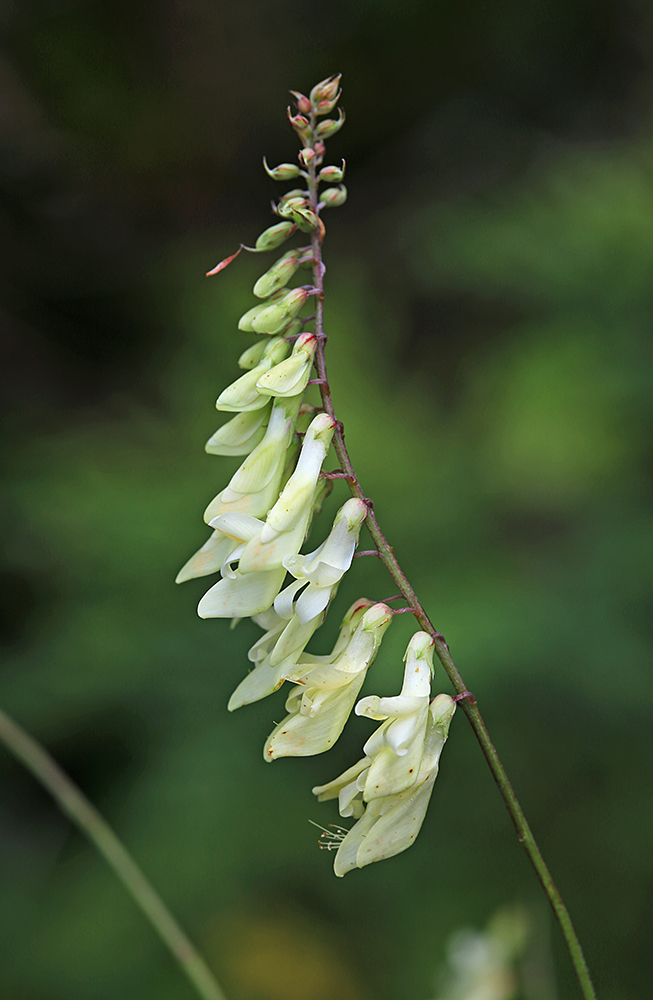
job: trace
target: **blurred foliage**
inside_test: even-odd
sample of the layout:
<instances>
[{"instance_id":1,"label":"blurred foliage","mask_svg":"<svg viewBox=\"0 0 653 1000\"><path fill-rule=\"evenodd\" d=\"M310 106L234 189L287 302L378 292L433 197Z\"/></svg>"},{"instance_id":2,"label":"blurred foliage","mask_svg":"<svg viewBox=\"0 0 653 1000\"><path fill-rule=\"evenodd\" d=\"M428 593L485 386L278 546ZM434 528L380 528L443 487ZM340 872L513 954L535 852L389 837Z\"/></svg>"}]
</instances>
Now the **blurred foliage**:
<instances>
[{"instance_id":1,"label":"blurred foliage","mask_svg":"<svg viewBox=\"0 0 653 1000\"><path fill-rule=\"evenodd\" d=\"M283 125L285 93L342 70L347 126L329 145L334 162L347 157L350 202L327 220L329 365L335 401L362 482L394 547L476 696L581 937L602 1000L649 1000L652 903L651 687L653 152L650 123L651 15L648 4L603 0L438 4L271 2L33 0L3 6L2 280L5 507L0 597L2 705L45 744L107 817L207 956L232 1000L428 998L454 928L482 925L501 904L540 896L462 713L454 721L427 821L411 852L336 881L307 820L337 821L309 792L357 759L369 725L355 718L329 757L263 764L261 745L283 708L283 694L228 716L225 702L244 671L255 627L195 618L202 582L173 587L174 573L205 536L200 514L237 464L203 455L202 444L218 425L212 401L234 375L243 340L236 319L248 307L259 261L241 259L209 283L201 277L217 260L268 225L267 203L275 188L259 165L294 156L294 135ZM27 774L4 754L0 756L1 992L23 1000L191 997L190 989L110 873ZM374 560L358 560L313 648L326 650L342 613L361 593L381 600L392 592ZM366 691L395 693L411 624L404 615L390 629ZM555 927L551 935L558 1000L578 995ZM328 529L328 511L314 529L320 541Z\"/></svg>"}]
</instances>

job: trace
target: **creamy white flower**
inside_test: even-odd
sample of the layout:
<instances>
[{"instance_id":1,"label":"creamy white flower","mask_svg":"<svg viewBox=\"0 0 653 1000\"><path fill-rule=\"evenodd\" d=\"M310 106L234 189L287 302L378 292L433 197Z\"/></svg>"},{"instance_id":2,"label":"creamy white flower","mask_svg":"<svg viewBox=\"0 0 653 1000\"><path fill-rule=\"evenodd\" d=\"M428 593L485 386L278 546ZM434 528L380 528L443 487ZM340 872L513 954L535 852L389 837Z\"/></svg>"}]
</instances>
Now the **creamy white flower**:
<instances>
[{"instance_id":1,"label":"creamy white flower","mask_svg":"<svg viewBox=\"0 0 653 1000\"><path fill-rule=\"evenodd\" d=\"M236 512L245 513L257 518L264 518L279 496L288 450L291 444L302 396L298 396L277 401L271 411L267 428L263 438L247 457L225 488L211 502L204 513L205 522L210 523L223 514Z\"/></svg>"},{"instance_id":2,"label":"creamy white flower","mask_svg":"<svg viewBox=\"0 0 653 1000\"><path fill-rule=\"evenodd\" d=\"M305 624L326 608L345 572L350 568L362 525L367 513L367 507L363 501L353 498L343 505L336 515L332 529L326 540L314 551L306 555L294 554L286 557L282 564L295 578L295 582L286 587L275 600L275 609L282 618L290 619L295 614L301 624Z\"/></svg>"},{"instance_id":3,"label":"creamy white flower","mask_svg":"<svg viewBox=\"0 0 653 1000\"><path fill-rule=\"evenodd\" d=\"M205 447L206 453L224 456L237 456L250 454L253 450L263 439L270 414L270 406L239 413L219 428L206 443Z\"/></svg>"},{"instance_id":4,"label":"creamy white flower","mask_svg":"<svg viewBox=\"0 0 653 1000\"><path fill-rule=\"evenodd\" d=\"M304 540L312 512L320 470L333 435L334 421L322 412L314 418L306 432L296 468L264 522L251 515L248 521L249 539L233 550L221 570L223 578L204 595L197 608L200 617L223 617L240 618L262 613L271 607L285 579L284 557L297 553ZM210 525L226 534L233 534L231 518L238 513L238 531L244 531L240 503L235 503L235 511L212 518ZM291 401L279 401L279 407Z\"/></svg>"},{"instance_id":5,"label":"creamy white flower","mask_svg":"<svg viewBox=\"0 0 653 1000\"><path fill-rule=\"evenodd\" d=\"M239 569L244 574L281 567L286 556L297 554L305 538L312 513L320 471L333 436L335 421L325 413L319 413L311 422L305 434L297 465L274 505L270 510L260 534L249 542L242 554Z\"/></svg>"},{"instance_id":6,"label":"creamy white flower","mask_svg":"<svg viewBox=\"0 0 653 1000\"><path fill-rule=\"evenodd\" d=\"M289 351L289 344L282 337L275 337L268 342L257 365L243 375L222 391L216 402L216 408L223 411L232 412L240 412L254 410L264 406L269 396L260 394L257 388L257 381L274 366L284 360Z\"/></svg>"},{"instance_id":7,"label":"creamy white flower","mask_svg":"<svg viewBox=\"0 0 653 1000\"><path fill-rule=\"evenodd\" d=\"M286 700L286 708L289 714L274 730L267 741L264 751L265 760L271 760L283 756L301 756L321 753L329 749L339 737L350 714L367 672L377 653L383 636L392 618L392 612L387 605L379 603L365 609L357 605L351 617L355 623L349 642L328 662L301 662L285 671L285 678L297 682Z\"/></svg>"},{"instance_id":8,"label":"creamy white flower","mask_svg":"<svg viewBox=\"0 0 653 1000\"><path fill-rule=\"evenodd\" d=\"M424 631L415 634L410 641L404 658L406 663L401 694L395 697L367 696L356 705L356 714L377 720L386 720L366 742L362 750L372 761L362 790L365 801L401 792L413 785L417 779L423 754L427 725L431 679L433 671L433 638Z\"/></svg>"},{"instance_id":9,"label":"creamy white flower","mask_svg":"<svg viewBox=\"0 0 653 1000\"><path fill-rule=\"evenodd\" d=\"M416 838L423 822L439 767L439 760L456 706L450 696L441 693L429 706L423 753L417 779L414 784L402 792L373 799L365 806L363 794L370 758L366 757L333 781L325 785L314 787L313 792L321 802L338 797L341 815L360 817L344 838L337 851L334 866L335 875L342 876L352 869L394 856L410 847Z\"/></svg>"},{"instance_id":10,"label":"creamy white flower","mask_svg":"<svg viewBox=\"0 0 653 1000\"><path fill-rule=\"evenodd\" d=\"M318 339L311 333L303 333L296 340L290 357L276 365L260 377L256 384L256 388L260 393L277 397L294 395L304 391L309 380Z\"/></svg>"}]
</instances>

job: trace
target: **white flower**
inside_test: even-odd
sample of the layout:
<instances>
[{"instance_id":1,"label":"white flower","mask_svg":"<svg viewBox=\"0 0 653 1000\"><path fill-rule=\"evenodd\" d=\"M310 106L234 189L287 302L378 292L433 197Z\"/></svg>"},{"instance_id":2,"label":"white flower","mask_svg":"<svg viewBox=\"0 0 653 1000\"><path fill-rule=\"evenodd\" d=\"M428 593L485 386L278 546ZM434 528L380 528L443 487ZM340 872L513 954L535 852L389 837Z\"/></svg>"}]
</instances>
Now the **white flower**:
<instances>
[{"instance_id":1,"label":"white flower","mask_svg":"<svg viewBox=\"0 0 653 1000\"><path fill-rule=\"evenodd\" d=\"M401 792L413 785L417 779L423 754L427 725L431 678L433 670L433 639L427 632L418 632L411 639L404 658L406 663L401 694L395 697L368 696L356 705L356 714L377 720L386 720L366 742L362 750L372 761L363 786L363 797L365 801Z\"/></svg>"},{"instance_id":2,"label":"white flower","mask_svg":"<svg viewBox=\"0 0 653 1000\"><path fill-rule=\"evenodd\" d=\"M259 393L265 394L277 397L294 395L304 391L309 380L318 339L311 333L303 333L296 340L290 357L276 365L258 379L256 386Z\"/></svg>"},{"instance_id":3,"label":"white flower","mask_svg":"<svg viewBox=\"0 0 653 1000\"><path fill-rule=\"evenodd\" d=\"M366 806L363 799L367 770L373 761L366 757L333 781L312 789L320 802L338 797L341 816L360 817L344 838L337 851L334 866L335 875L342 876L352 869L394 856L411 846L418 834L424 819L439 766L439 760L456 706L451 697L442 693L434 699L428 710L426 731L422 758L416 782L402 792L372 799Z\"/></svg>"},{"instance_id":4,"label":"white flower","mask_svg":"<svg viewBox=\"0 0 653 1000\"><path fill-rule=\"evenodd\" d=\"M358 540L361 526L367 514L367 508L364 502L358 499L349 499L337 513L330 535L316 550L306 555L294 554L283 559L284 566L296 579L275 598L275 609L282 618L290 619L294 613L301 623L305 624L326 608L342 576L350 567ZM300 589L302 594L297 598Z\"/></svg>"},{"instance_id":5,"label":"white flower","mask_svg":"<svg viewBox=\"0 0 653 1000\"><path fill-rule=\"evenodd\" d=\"M282 337L275 337L268 342L257 365L247 372L222 391L216 402L216 408L223 411L234 412L250 411L265 406L268 396L260 394L256 386L258 380L274 366L282 361L287 355L289 351L289 344Z\"/></svg>"},{"instance_id":6,"label":"white flower","mask_svg":"<svg viewBox=\"0 0 653 1000\"><path fill-rule=\"evenodd\" d=\"M248 657L255 665L251 672L240 683L232 695L228 705L230 711L272 694L284 683L286 671L300 660L305 663L331 662L348 643L356 623L370 602L366 600L359 600L350 609L342 623L338 639L331 654L324 656L315 656L304 652L305 646L324 619L324 613L303 626L294 615L290 622L281 618L272 608L263 615L255 616L254 620L268 631L249 650Z\"/></svg>"},{"instance_id":7,"label":"white flower","mask_svg":"<svg viewBox=\"0 0 653 1000\"><path fill-rule=\"evenodd\" d=\"M283 756L301 756L321 753L329 749L339 737L350 714L367 672L377 653L383 636L392 618L392 612L387 605L379 603L365 609L358 604L349 612L355 625L349 641L324 662L301 662L285 670L284 678L297 682L286 700L286 709L290 714L277 726L268 739L264 751L265 760L271 760Z\"/></svg>"},{"instance_id":8,"label":"white flower","mask_svg":"<svg viewBox=\"0 0 653 1000\"><path fill-rule=\"evenodd\" d=\"M242 554L239 569L244 574L282 567L285 557L298 553L304 541L313 509L319 475L333 436L335 421L325 413L320 413L314 418L306 431L297 465L274 505L269 511L266 521L259 534L249 542Z\"/></svg>"},{"instance_id":9,"label":"white flower","mask_svg":"<svg viewBox=\"0 0 653 1000\"><path fill-rule=\"evenodd\" d=\"M322 412L314 418L306 432L297 466L264 522L256 517L238 513L238 503L235 513L220 514L210 521L211 526L228 535L241 538L247 533L247 540L232 551L221 569L223 578L204 595L198 606L199 617L224 617L237 618L253 616L269 609L282 586L287 572L282 562L286 556L296 554L303 543L312 512L320 470L333 435L334 421ZM237 561L237 569L231 568Z\"/></svg>"},{"instance_id":10,"label":"white flower","mask_svg":"<svg viewBox=\"0 0 653 1000\"><path fill-rule=\"evenodd\" d=\"M211 501L204 514L204 519L208 524L223 514L235 512L244 513L257 518L264 518L279 496L288 450L291 444L302 396L297 396L277 401L271 411L268 425L263 438L247 457L231 479L227 487Z\"/></svg>"},{"instance_id":11,"label":"white flower","mask_svg":"<svg viewBox=\"0 0 653 1000\"><path fill-rule=\"evenodd\" d=\"M219 428L206 443L205 450L210 454L225 456L233 456L248 455L262 441L270 414L270 407L263 407L256 410L239 413Z\"/></svg>"}]
</instances>

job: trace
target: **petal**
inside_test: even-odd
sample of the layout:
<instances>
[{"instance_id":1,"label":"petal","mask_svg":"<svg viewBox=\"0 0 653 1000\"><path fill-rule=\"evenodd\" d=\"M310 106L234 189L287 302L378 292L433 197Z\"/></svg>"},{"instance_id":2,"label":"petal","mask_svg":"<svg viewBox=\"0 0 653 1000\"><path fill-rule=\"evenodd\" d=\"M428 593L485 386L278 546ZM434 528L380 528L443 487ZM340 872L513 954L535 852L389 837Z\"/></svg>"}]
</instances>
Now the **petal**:
<instances>
[{"instance_id":1,"label":"petal","mask_svg":"<svg viewBox=\"0 0 653 1000\"><path fill-rule=\"evenodd\" d=\"M285 756L309 756L325 752L333 746L341 734L349 716L363 679L362 674L360 681L356 681L327 695L311 715L298 714L289 716L275 728L268 740L264 752L265 759L270 760ZM304 697L310 696L310 689L304 693Z\"/></svg>"},{"instance_id":2,"label":"petal","mask_svg":"<svg viewBox=\"0 0 653 1000\"><path fill-rule=\"evenodd\" d=\"M310 583L297 600L295 607L295 612L300 622L304 624L310 621L322 612L327 607L332 595L333 587L318 587Z\"/></svg>"},{"instance_id":3,"label":"petal","mask_svg":"<svg viewBox=\"0 0 653 1000\"><path fill-rule=\"evenodd\" d=\"M326 801L338 797L341 789L357 778L359 774L369 766L370 762L369 758L363 758L344 772L337 778L321 786L314 786L311 792L318 797L318 801Z\"/></svg>"},{"instance_id":4,"label":"petal","mask_svg":"<svg viewBox=\"0 0 653 1000\"><path fill-rule=\"evenodd\" d=\"M249 704L268 696L280 688L285 681L282 675L283 663L272 668L267 659L255 667L240 683L231 696L227 706L229 711L233 711L245 704Z\"/></svg>"},{"instance_id":5,"label":"petal","mask_svg":"<svg viewBox=\"0 0 653 1000\"><path fill-rule=\"evenodd\" d=\"M281 591L275 600L274 607L277 614L282 618L289 621L293 616L293 609L294 599L297 592L301 587L305 586L305 581L301 579L294 581Z\"/></svg>"},{"instance_id":6,"label":"petal","mask_svg":"<svg viewBox=\"0 0 653 1000\"><path fill-rule=\"evenodd\" d=\"M223 534L241 543L248 541L259 532L264 522L259 519L247 514L236 512L220 515L212 519L210 525L215 528Z\"/></svg>"},{"instance_id":7,"label":"petal","mask_svg":"<svg viewBox=\"0 0 653 1000\"><path fill-rule=\"evenodd\" d=\"M356 866L363 867L374 862L392 857L410 847L416 838L423 822L430 799L435 779L435 772L415 789L410 789L395 798L391 797L389 801L377 800L388 808L365 833L359 845L356 857ZM371 808L372 802L365 813Z\"/></svg>"},{"instance_id":8,"label":"petal","mask_svg":"<svg viewBox=\"0 0 653 1000\"><path fill-rule=\"evenodd\" d=\"M341 877L358 866L357 858L359 850L369 832L373 829L377 816L371 805L367 807L363 815L349 831L337 852L334 864L334 871L337 876Z\"/></svg>"},{"instance_id":9,"label":"petal","mask_svg":"<svg viewBox=\"0 0 653 1000\"><path fill-rule=\"evenodd\" d=\"M256 410L239 413L217 430L207 442L204 449L210 454L229 456L247 455L258 445L265 435L265 425L269 416L269 409L261 408Z\"/></svg>"},{"instance_id":10,"label":"petal","mask_svg":"<svg viewBox=\"0 0 653 1000\"><path fill-rule=\"evenodd\" d=\"M192 578L204 576L218 571L224 561L238 544L233 539L228 537L219 531L215 530L204 544L186 563L179 572L175 582L180 583Z\"/></svg>"},{"instance_id":11,"label":"petal","mask_svg":"<svg viewBox=\"0 0 653 1000\"><path fill-rule=\"evenodd\" d=\"M267 573L238 574L237 579L223 579L208 591L201 600L198 606L198 613L201 618L219 617L240 618L262 613L271 606L285 576L285 570L281 568Z\"/></svg>"}]
</instances>

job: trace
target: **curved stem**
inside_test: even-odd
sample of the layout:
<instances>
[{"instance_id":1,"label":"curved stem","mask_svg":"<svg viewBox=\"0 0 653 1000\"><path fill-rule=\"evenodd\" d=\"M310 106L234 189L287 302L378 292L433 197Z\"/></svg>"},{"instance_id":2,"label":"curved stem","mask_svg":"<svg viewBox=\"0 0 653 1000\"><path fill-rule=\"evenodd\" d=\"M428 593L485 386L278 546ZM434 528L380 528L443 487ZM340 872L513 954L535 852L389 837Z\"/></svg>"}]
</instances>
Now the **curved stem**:
<instances>
[{"instance_id":1,"label":"curved stem","mask_svg":"<svg viewBox=\"0 0 653 1000\"><path fill-rule=\"evenodd\" d=\"M62 810L100 852L186 974L202 1000L227 1000L206 964L174 918L161 898L104 819L45 749L0 709L0 739L14 756L28 769L53 797Z\"/></svg>"},{"instance_id":2,"label":"curved stem","mask_svg":"<svg viewBox=\"0 0 653 1000\"><path fill-rule=\"evenodd\" d=\"M475 698L469 694L465 683L452 658L444 638L435 628L402 570L376 519L371 501L366 498L354 470L345 442L343 425L336 417L328 380L325 357L326 338L323 326L324 278L325 268L323 263L319 236L315 233L312 240L314 263L314 284L317 290L316 296L315 333L318 337L315 364L324 409L336 422L333 444L340 466L348 481L353 495L368 502L367 526L381 559L421 627L433 637L435 651L457 694L464 697L460 700L514 825L520 842L524 847L551 905L565 941L583 996L587 1000L597 1000L587 964L569 914L544 860L482 718ZM314 211L318 210L318 183L314 161L309 168L310 204ZM310 124L315 126L315 115Z\"/></svg>"}]
</instances>

